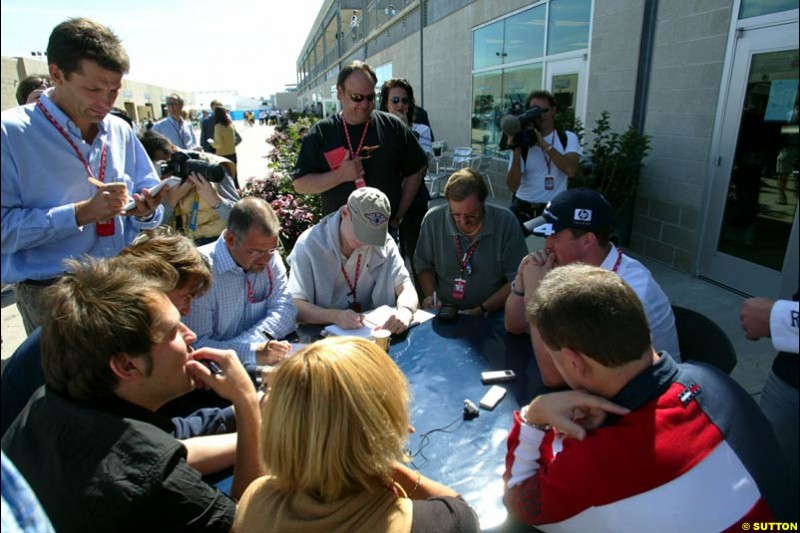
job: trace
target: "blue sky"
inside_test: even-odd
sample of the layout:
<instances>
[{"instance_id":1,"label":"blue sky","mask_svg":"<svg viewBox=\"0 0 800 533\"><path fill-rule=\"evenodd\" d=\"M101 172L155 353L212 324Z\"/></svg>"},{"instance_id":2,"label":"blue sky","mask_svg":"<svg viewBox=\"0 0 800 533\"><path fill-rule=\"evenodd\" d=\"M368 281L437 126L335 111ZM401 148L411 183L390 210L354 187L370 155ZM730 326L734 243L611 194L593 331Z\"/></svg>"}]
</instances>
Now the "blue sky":
<instances>
[{"instance_id":1,"label":"blue sky","mask_svg":"<svg viewBox=\"0 0 800 533\"><path fill-rule=\"evenodd\" d=\"M82 16L91 18L109 27L120 36L131 60L129 79L191 91L238 90L240 95L258 97L281 91L287 83L296 83L296 59L324 0L225 0L214 2L203 0L137 0L133 1L55 0L3 0L0 10L0 36L2 56L30 56L32 51L45 51L51 29L66 18Z\"/></svg>"}]
</instances>

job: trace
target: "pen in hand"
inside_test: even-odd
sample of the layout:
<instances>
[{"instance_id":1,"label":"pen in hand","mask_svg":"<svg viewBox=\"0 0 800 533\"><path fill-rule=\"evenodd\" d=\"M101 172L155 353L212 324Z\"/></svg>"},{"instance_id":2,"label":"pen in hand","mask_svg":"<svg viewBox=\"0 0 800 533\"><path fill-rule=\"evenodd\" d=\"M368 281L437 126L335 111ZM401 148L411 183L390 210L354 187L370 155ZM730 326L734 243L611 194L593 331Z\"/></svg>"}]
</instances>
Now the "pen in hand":
<instances>
[{"instance_id":1,"label":"pen in hand","mask_svg":"<svg viewBox=\"0 0 800 533\"><path fill-rule=\"evenodd\" d=\"M436 308L438 304L437 290L434 290L433 297L433 304L434 308Z\"/></svg>"}]
</instances>

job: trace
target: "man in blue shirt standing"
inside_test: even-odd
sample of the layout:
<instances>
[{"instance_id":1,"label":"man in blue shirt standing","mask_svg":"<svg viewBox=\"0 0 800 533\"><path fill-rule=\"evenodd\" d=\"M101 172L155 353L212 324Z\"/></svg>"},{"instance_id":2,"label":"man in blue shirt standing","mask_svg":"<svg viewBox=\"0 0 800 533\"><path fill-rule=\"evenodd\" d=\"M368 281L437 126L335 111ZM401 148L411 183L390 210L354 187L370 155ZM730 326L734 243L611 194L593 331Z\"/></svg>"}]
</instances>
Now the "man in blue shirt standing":
<instances>
[{"instance_id":1,"label":"man in blue shirt standing","mask_svg":"<svg viewBox=\"0 0 800 533\"><path fill-rule=\"evenodd\" d=\"M157 226L161 220L160 197L154 199L146 189L158 183L157 175L144 150L127 123L109 114L121 88L122 76L129 71L129 59L118 37L106 27L87 19L77 18L60 23L51 34L47 50L50 75L55 86L42 94L38 102L3 112L1 121L2 151L2 283L16 283L16 299L27 333L33 331L40 323L43 288L53 284L64 272L63 260L88 255L99 257L114 256L133 240L139 230ZM131 197L136 201L133 209L124 209Z\"/></svg>"},{"instance_id":2,"label":"man in blue shirt standing","mask_svg":"<svg viewBox=\"0 0 800 533\"><path fill-rule=\"evenodd\" d=\"M182 115L184 102L180 95L174 93L167 96L166 103L168 116L161 120L155 123L152 130L163 135L169 139L175 147L187 150L200 150L200 145L198 142L190 121L184 120Z\"/></svg>"}]
</instances>

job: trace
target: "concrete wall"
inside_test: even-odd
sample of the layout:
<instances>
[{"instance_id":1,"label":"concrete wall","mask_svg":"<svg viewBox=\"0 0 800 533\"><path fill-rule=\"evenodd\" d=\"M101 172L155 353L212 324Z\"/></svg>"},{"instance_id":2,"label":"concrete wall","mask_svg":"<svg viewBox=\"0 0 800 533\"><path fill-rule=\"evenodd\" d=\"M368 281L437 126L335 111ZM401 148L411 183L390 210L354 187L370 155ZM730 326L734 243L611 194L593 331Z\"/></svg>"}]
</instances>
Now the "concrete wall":
<instances>
[{"instance_id":1,"label":"concrete wall","mask_svg":"<svg viewBox=\"0 0 800 533\"><path fill-rule=\"evenodd\" d=\"M418 98L419 89L421 84L420 77L419 46L419 34L416 33L374 55L367 58L367 63L374 67L382 65L388 62L392 62L392 77L407 79L414 89L416 98ZM376 108L381 104L377 101ZM380 86L375 89L380 91Z\"/></svg>"},{"instance_id":2,"label":"concrete wall","mask_svg":"<svg viewBox=\"0 0 800 533\"><path fill-rule=\"evenodd\" d=\"M635 211L631 249L684 271L692 271L701 227L701 211L704 207L704 192L710 178L706 172L715 117L732 9L730 0L671 0L659 3L655 44L647 106L645 133L652 137L652 153L645 161Z\"/></svg>"},{"instance_id":3,"label":"concrete wall","mask_svg":"<svg viewBox=\"0 0 800 533\"><path fill-rule=\"evenodd\" d=\"M590 50L589 79L587 98L587 111L585 128L588 134L603 111L610 112L611 124L613 131L624 131L631 123L638 66L640 42L643 18L644 4L641 0L595 0Z\"/></svg>"}]
</instances>

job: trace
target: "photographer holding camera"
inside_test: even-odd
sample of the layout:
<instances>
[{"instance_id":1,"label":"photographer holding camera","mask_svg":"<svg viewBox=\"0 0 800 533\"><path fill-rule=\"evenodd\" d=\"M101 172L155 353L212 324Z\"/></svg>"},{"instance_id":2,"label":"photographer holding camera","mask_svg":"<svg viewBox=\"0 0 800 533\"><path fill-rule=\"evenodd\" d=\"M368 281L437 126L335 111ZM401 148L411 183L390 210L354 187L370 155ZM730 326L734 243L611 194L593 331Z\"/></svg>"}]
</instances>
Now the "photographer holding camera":
<instances>
[{"instance_id":1,"label":"photographer holding camera","mask_svg":"<svg viewBox=\"0 0 800 533\"><path fill-rule=\"evenodd\" d=\"M582 150L576 134L569 131L560 131L555 128L556 101L552 94L546 91L533 91L526 98L526 112L517 117L509 115L503 119L502 128L509 138L508 145L513 151L506 179L507 186L514 194L510 208L521 224L540 215L549 201L559 193L567 189L567 179L576 175ZM532 233L522 226L523 231L526 237Z\"/></svg>"},{"instance_id":2,"label":"photographer holding camera","mask_svg":"<svg viewBox=\"0 0 800 533\"><path fill-rule=\"evenodd\" d=\"M162 179L172 176L183 178L182 183L176 187L171 187L163 201L165 210L163 221L190 238L199 246L215 241L227 224L230 211L240 198L231 176L234 168L231 162L222 157L207 153L177 150L166 137L154 131L147 131L140 136L140 140L152 162L160 169Z\"/></svg>"}]
</instances>

